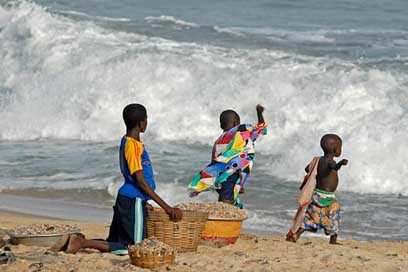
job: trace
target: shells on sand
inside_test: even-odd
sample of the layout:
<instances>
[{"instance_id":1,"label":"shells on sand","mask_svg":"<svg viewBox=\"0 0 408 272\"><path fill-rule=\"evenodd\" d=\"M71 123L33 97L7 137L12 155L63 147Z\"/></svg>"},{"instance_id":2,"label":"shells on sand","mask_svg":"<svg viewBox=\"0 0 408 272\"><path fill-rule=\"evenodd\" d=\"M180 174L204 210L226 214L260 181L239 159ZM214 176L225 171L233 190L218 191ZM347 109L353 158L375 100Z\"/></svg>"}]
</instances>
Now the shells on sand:
<instances>
[{"instance_id":1,"label":"shells on sand","mask_svg":"<svg viewBox=\"0 0 408 272\"><path fill-rule=\"evenodd\" d=\"M247 217L247 213L243 210L233 205L221 202L215 202L213 203L185 203L179 204L175 207L185 210L191 211L208 212L209 214L209 218L214 218L237 219L242 220Z\"/></svg>"},{"instance_id":2,"label":"shells on sand","mask_svg":"<svg viewBox=\"0 0 408 272\"><path fill-rule=\"evenodd\" d=\"M135 245L133 245L129 246L128 250L129 254L133 256L140 257L149 255L162 256L166 256L173 255L177 252L176 251L173 247L162 242L153 237L149 239L145 239L141 242Z\"/></svg>"},{"instance_id":3,"label":"shells on sand","mask_svg":"<svg viewBox=\"0 0 408 272\"><path fill-rule=\"evenodd\" d=\"M76 230L78 228L76 227L71 225L57 224L31 224L33 225L18 226L11 230L14 234L19 235L34 235L53 234L64 233Z\"/></svg>"}]
</instances>

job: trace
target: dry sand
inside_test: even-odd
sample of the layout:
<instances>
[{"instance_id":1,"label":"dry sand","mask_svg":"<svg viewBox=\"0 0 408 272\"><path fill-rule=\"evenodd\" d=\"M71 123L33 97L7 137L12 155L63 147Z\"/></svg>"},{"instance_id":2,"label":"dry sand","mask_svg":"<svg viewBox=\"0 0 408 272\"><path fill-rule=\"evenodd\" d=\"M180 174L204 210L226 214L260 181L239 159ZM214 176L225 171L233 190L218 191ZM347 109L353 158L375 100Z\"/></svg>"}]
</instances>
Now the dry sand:
<instances>
[{"instance_id":1,"label":"dry sand","mask_svg":"<svg viewBox=\"0 0 408 272\"><path fill-rule=\"evenodd\" d=\"M161 267L155 271L260 271L380 271L408 271L408 242L360 242L352 240L342 240L343 245L330 246L327 239L313 238L301 238L297 244L286 242L283 237L262 237L249 234L243 234L235 245L218 248L199 246L197 253L188 253L178 254L175 265ZM99 271L150 271L130 265L127 256L117 256L107 253L103 254L92 250L81 251L75 255L69 255L62 252L54 253L45 248L39 247L33 247L8 245L17 258L15 263L0 265L0 271ZM0 228L12 228L18 225L24 225L36 223L63 223L74 224L80 227L88 238L99 238L107 236L109 224L67 221L49 218L41 218L28 215L5 212L0 212ZM0 234L0 238L7 239L7 236Z\"/></svg>"}]
</instances>

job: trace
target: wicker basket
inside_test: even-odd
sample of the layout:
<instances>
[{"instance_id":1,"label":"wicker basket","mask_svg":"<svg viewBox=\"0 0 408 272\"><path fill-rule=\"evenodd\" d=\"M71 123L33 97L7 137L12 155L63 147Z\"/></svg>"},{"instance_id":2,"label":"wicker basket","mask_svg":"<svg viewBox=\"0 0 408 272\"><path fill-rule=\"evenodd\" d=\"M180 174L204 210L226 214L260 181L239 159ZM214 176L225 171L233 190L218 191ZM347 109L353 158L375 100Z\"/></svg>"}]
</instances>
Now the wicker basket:
<instances>
[{"instance_id":1,"label":"wicker basket","mask_svg":"<svg viewBox=\"0 0 408 272\"><path fill-rule=\"evenodd\" d=\"M129 257L132 264L139 267L144 268L155 268L159 267L163 265L167 265L175 263L175 254L168 255L162 256L151 254L141 256L137 256L130 253L129 252Z\"/></svg>"},{"instance_id":2,"label":"wicker basket","mask_svg":"<svg viewBox=\"0 0 408 272\"><path fill-rule=\"evenodd\" d=\"M156 208L154 210L148 211L147 224L147 237L153 237L163 242L176 248L178 252L185 252L196 251L205 225L208 218L208 213L202 212L183 211L183 217L181 221L176 222L170 221L168 216L162 209Z\"/></svg>"}]
</instances>

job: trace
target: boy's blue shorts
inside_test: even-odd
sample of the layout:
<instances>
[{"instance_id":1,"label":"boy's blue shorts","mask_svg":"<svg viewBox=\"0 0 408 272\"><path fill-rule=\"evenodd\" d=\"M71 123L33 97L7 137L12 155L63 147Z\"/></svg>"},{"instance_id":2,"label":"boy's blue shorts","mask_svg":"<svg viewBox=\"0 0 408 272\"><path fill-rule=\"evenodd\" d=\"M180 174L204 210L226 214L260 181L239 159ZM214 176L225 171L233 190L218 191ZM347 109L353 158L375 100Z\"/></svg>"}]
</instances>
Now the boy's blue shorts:
<instances>
[{"instance_id":1,"label":"boy's blue shorts","mask_svg":"<svg viewBox=\"0 0 408 272\"><path fill-rule=\"evenodd\" d=\"M240 176L238 172L236 172L236 173L228 177L226 181L222 183L221 184L221 188L216 190L218 192L219 196L219 200L234 200L234 188L239 177Z\"/></svg>"},{"instance_id":2,"label":"boy's blue shorts","mask_svg":"<svg viewBox=\"0 0 408 272\"><path fill-rule=\"evenodd\" d=\"M128 253L127 248L128 244L135 244L142 241L146 236L146 229L147 231L146 223L147 215L146 206L146 202L139 198L131 198L124 196L118 195L115 203L113 217L109 232L109 235L107 239L111 253L121 255Z\"/></svg>"}]
</instances>

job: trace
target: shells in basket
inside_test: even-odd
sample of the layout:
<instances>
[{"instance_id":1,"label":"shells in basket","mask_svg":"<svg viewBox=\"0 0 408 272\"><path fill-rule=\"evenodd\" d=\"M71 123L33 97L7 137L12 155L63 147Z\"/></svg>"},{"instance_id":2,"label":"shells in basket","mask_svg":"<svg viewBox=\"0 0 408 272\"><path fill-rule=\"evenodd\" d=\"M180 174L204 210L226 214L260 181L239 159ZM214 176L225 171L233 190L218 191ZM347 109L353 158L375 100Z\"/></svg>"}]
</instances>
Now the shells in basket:
<instances>
[{"instance_id":1,"label":"shells in basket","mask_svg":"<svg viewBox=\"0 0 408 272\"><path fill-rule=\"evenodd\" d=\"M214 218L237 219L242 220L247 217L247 213L243 210L230 204L225 203L221 202L216 202L212 203L183 203L175 206L183 210L193 211L208 212L209 214L209 218Z\"/></svg>"},{"instance_id":2,"label":"shells in basket","mask_svg":"<svg viewBox=\"0 0 408 272\"><path fill-rule=\"evenodd\" d=\"M153 237L152 237L148 239L145 239L141 242L135 245L132 245L128 247L129 254L138 257L142 257L147 255L162 256L166 256L173 255L177 252L176 251L173 247L166 244L158 240L157 240Z\"/></svg>"},{"instance_id":3,"label":"shells in basket","mask_svg":"<svg viewBox=\"0 0 408 272\"><path fill-rule=\"evenodd\" d=\"M30 225L24 225L18 226L11 230L15 235L37 235L52 234L65 233L77 230L78 229L76 226L60 224L34 224Z\"/></svg>"}]
</instances>

